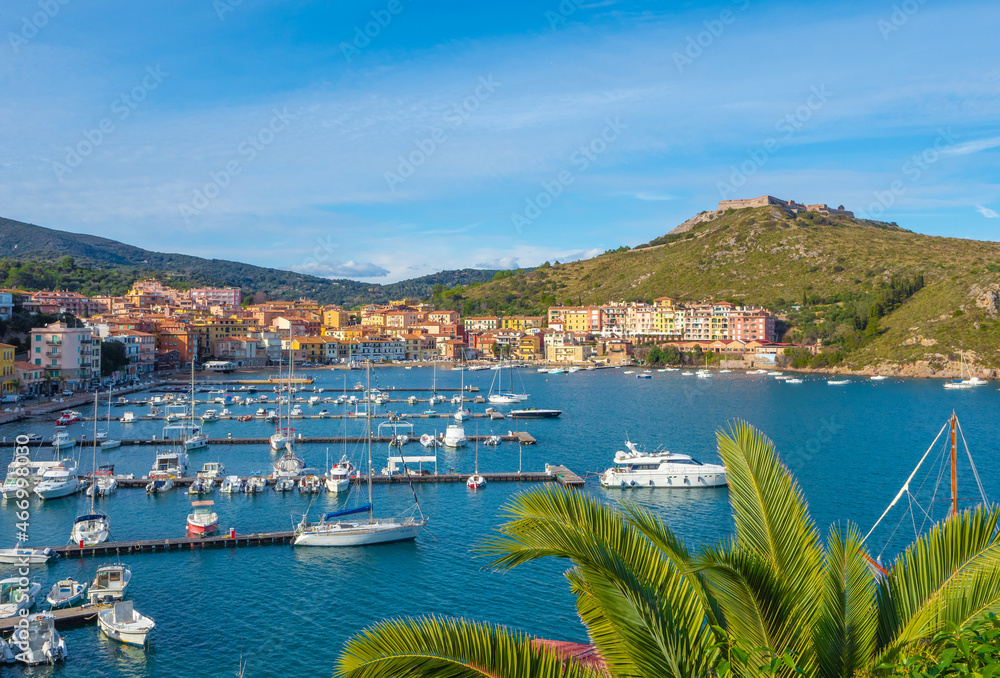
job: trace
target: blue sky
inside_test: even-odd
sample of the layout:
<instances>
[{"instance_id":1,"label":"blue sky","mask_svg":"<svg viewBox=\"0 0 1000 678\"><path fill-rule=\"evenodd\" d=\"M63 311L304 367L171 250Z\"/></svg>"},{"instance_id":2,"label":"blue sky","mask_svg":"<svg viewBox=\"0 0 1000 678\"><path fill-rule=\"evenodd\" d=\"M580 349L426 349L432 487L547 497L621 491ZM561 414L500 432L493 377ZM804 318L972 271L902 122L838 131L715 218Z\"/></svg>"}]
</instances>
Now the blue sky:
<instances>
[{"instance_id":1,"label":"blue sky","mask_svg":"<svg viewBox=\"0 0 1000 678\"><path fill-rule=\"evenodd\" d=\"M1000 63L996 43L1000 7L988 2L788 2L642 3L616 0L481 3L405 0L336 3L299 0L146 0L136 3L89 0L8 0L0 13L0 216L65 230L102 235L151 249L228 259L327 276L389 282L448 268L530 266L647 242L725 197L773 196L838 205L927 234L996 240L1000 208Z\"/></svg>"}]
</instances>

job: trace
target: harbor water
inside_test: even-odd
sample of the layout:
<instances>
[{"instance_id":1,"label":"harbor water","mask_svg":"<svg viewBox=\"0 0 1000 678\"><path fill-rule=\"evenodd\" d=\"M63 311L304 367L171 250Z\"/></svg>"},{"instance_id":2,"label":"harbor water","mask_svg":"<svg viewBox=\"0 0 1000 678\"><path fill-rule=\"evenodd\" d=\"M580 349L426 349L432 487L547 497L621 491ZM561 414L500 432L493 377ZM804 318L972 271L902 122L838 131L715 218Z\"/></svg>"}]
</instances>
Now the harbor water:
<instances>
[{"instance_id":1,"label":"harbor water","mask_svg":"<svg viewBox=\"0 0 1000 678\"><path fill-rule=\"evenodd\" d=\"M101 637L96 625L64 630L70 660L55 666L0 668L5 676L233 676L242 652L247 676L328 675L346 638L384 617L427 615L461 616L510 625L555 640L586 641L562 575L566 563L549 560L500 574L490 571L475 549L501 520L502 505L515 494L538 484L493 483L474 493L460 483L422 483L414 487L429 528L414 542L357 548L295 548L287 545L120 555L133 571L129 595L137 610L157 621L148 648L125 647ZM571 375L519 370L514 378L531 396L525 405L564 410L558 420L469 419L463 423L467 434L503 434L524 429L537 439L537 445L479 447L479 469L483 472L542 471L546 463L562 464L582 476L609 467L626 439L652 450L658 447L716 462L716 432L738 418L757 426L774 441L782 459L800 481L811 512L822 532L838 521L854 521L867 532L899 489L954 409L989 498L999 494L1000 469L994 463L1000 394L993 382L970 390L946 390L935 380L889 380L878 382L858 378L832 387L819 377L805 377L804 384L786 384L770 376L735 372L700 380L680 372L652 372L652 379L639 379L621 369L582 371ZM602 489L593 474L583 489L607 501L634 499L660 515L689 545L718 542L732 533L727 490ZM290 530L306 510L315 519L322 512L354 504L358 497L267 493L212 496L223 533ZM148 496L142 489L122 489L97 503L111 517L113 541L183 537L192 499L183 489ZM84 494L44 502L32 499L28 531L32 547L65 544L75 516L90 511ZM213 445L190 453L189 476L208 461L222 461L228 474L270 473L274 457L267 445ZM64 559L31 568L44 592L60 578L90 581L102 559ZM129 446L98 453L98 464L115 464L116 473L148 474L157 447ZM392 394L391 388L430 388L433 374L430 368L374 370L379 387L403 400L411 393ZM887 560L914 535L894 512L873 536L869 546ZM364 422L339 418L294 420L291 425L304 436L362 435ZM324 389L321 397L351 392L363 372L306 369L317 380L302 389ZM126 410L147 413L148 406L113 407L110 438L149 438L161 434L164 422L142 421L127 426L116 421ZM205 431L213 438L267 437L275 428L262 420L205 423ZM413 504L407 484L374 485L376 514L390 517ZM6 436L0 461L6 469L17 433L39 433L47 442L54 431L54 417L0 426L0 436ZM307 443L296 447L298 455L319 473L345 453L344 446ZM474 447L438 451L438 471L471 472L474 464ZM959 495L967 506L980 496L960 439ZM18 519L12 501L0 505L0 547L13 547ZM414 419L414 434L443 433L449 419ZM414 393L424 400L413 407L401 401L378 409L417 415L428 408L428 393ZM464 372L464 383L488 392L494 372ZM437 387L459 388L459 371L436 370ZM334 415L350 408L329 403L299 404L306 416L325 408ZM77 423L66 428L71 437L92 439L93 423ZM82 473L91 470L91 446L75 447ZM377 473L390 454L386 445L376 445L373 464ZM356 466L364 463L363 448L352 444L345 451ZM53 459L50 446L32 446L32 459ZM234 416L272 405L229 406ZM936 480L938 456L928 458L929 484ZM407 455L428 454L418 442L402 450ZM450 401L432 406L438 413L454 412ZM0 565L0 578L15 574L16 566ZM296 397L309 397L313 391L301 390ZM487 406L467 404L476 413Z\"/></svg>"}]
</instances>

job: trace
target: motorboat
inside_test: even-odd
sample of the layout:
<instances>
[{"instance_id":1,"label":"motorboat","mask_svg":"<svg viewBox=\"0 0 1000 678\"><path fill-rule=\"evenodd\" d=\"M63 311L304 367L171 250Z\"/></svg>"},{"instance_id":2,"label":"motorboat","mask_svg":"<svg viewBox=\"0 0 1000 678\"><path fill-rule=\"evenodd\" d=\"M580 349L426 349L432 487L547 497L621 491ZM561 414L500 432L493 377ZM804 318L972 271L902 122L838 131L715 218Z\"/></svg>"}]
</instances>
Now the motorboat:
<instances>
[{"instance_id":1,"label":"motorboat","mask_svg":"<svg viewBox=\"0 0 1000 678\"><path fill-rule=\"evenodd\" d=\"M139 613L133 609L133 604L131 600L117 602L110 608L99 611L98 616L98 624L103 634L109 638L129 645L140 646L145 646L149 635L155 627L155 621Z\"/></svg>"},{"instance_id":2,"label":"motorboat","mask_svg":"<svg viewBox=\"0 0 1000 678\"><path fill-rule=\"evenodd\" d=\"M602 487L624 487L692 488L721 487L727 485L727 471L725 466L714 464L704 464L687 455L672 453L665 450L659 450L649 453L641 452L632 441L625 441L629 452L621 451L616 452L615 461L616 466L608 469L598 477Z\"/></svg>"},{"instance_id":3,"label":"motorboat","mask_svg":"<svg viewBox=\"0 0 1000 678\"><path fill-rule=\"evenodd\" d=\"M393 435L389 442L390 446L400 447L410 442L410 436L406 434L397 434Z\"/></svg>"},{"instance_id":4,"label":"motorboat","mask_svg":"<svg viewBox=\"0 0 1000 678\"><path fill-rule=\"evenodd\" d=\"M847 379L839 379L841 380L833 379L829 379L826 383L831 386L836 385L840 385L849 384L851 380Z\"/></svg>"},{"instance_id":5,"label":"motorboat","mask_svg":"<svg viewBox=\"0 0 1000 678\"><path fill-rule=\"evenodd\" d=\"M138 420L137 419L132 411L125 411L122 417L119 418L120 423L125 424L131 424Z\"/></svg>"},{"instance_id":6,"label":"motorboat","mask_svg":"<svg viewBox=\"0 0 1000 678\"><path fill-rule=\"evenodd\" d=\"M489 446L498 446L502 442L502 438L498 435L489 435L483 442L484 445Z\"/></svg>"},{"instance_id":7,"label":"motorboat","mask_svg":"<svg viewBox=\"0 0 1000 678\"><path fill-rule=\"evenodd\" d=\"M225 470L223 465L218 462L204 462L201 470L197 472L196 477L203 479L219 480L223 477Z\"/></svg>"},{"instance_id":8,"label":"motorboat","mask_svg":"<svg viewBox=\"0 0 1000 678\"><path fill-rule=\"evenodd\" d=\"M213 422L219 421L220 419L219 415L215 409L208 409L201 415L200 419L203 424Z\"/></svg>"},{"instance_id":9,"label":"motorboat","mask_svg":"<svg viewBox=\"0 0 1000 678\"><path fill-rule=\"evenodd\" d=\"M279 458L274 461L272 465L274 473L277 477L292 477L299 476L302 470L305 466L305 462L296 456L290 444L288 444L285 452Z\"/></svg>"},{"instance_id":10,"label":"motorboat","mask_svg":"<svg viewBox=\"0 0 1000 678\"><path fill-rule=\"evenodd\" d=\"M344 455L341 460L330 469L329 474L325 481L325 485L328 492L335 493L343 492L350 489L351 475L354 470L349 460Z\"/></svg>"},{"instance_id":11,"label":"motorboat","mask_svg":"<svg viewBox=\"0 0 1000 678\"><path fill-rule=\"evenodd\" d=\"M101 565L97 570L94 580L91 582L88 594L88 601L92 603L106 602L123 599L131 580L132 573L128 566L120 563Z\"/></svg>"},{"instance_id":12,"label":"motorboat","mask_svg":"<svg viewBox=\"0 0 1000 678\"><path fill-rule=\"evenodd\" d=\"M193 494L193 495L210 493L214 488L215 484L214 479L210 478L195 477L188 489L188 494Z\"/></svg>"},{"instance_id":13,"label":"motorboat","mask_svg":"<svg viewBox=\"0 0 1000 678\"><path fill-rule=\"evenodd\" d=\"M155 460L150 473L150 477L180 478L184 476L187 470L188 458L186 452L182 450L174 451L156 452Z\"/></svg>"},{"instance_id":14,"label":"motorboat","mask_svg":"<svg viewBox=\"0 0 1000 678\"><path fill-rule=\"evenodd\" d=\"M214 505L214 501L208 500L206 501L198 501L192 502L193 511L187 516L187 533L194 536L213 534L218 529L219 521L219 515L210 508Z\"/></svg>"},{"instance_id":15,"label":"motorboat","mask_svg":"<svg viewBox=\"0 0 1000 678\"><path fill-rule=\"evenodd\" d=\"M40 482L46 471L60 466L61 461L31 461L25 457L19 455L8 465L6 478L0 488L0 492L4 499L25 498L25 493L29 492Z\"/></svg>"},{"instance_id":16,"label":"motorboat","mask_svg":"<svg viewBox=\"0 0 1000 678\"><path fill-rule=\"evenodd\" d=\"M93 546L107 541L110 535L110 520L106 514L93 512L93 497L92 499L92 513L78 516L74 522L69 540L73 545L86 546Z\"/></svg>"},{"instance_id":17,"label":"motorboat","mask_svg":"<svg viewBox=\"0 0 1000 678\"><path fill-rule=\"evenodd\" d=\"M46 601L49 605L51 609L58 609L66 607L71 607L82 602L86 594L88 588L88 584L84 582L82 583L72 579L66 579L58 582L52 586L46 597Z\"/></svg>"},{"instance_id":18,"label":"motorboat","mask_svg":"<svg viewBox=\"0 0 1000 678\"><path fill-rule=\"evenodd\" d=\"M20 649L15 658L20 662L30 665L50 663L68 658L67 644L55 628L55 618L49 611L26 616L26 628L20 629L15 633L17 645Z\"/></svg>"},{"instance_id":19,"label":"motorboat","mask_svg":"<svg viewBox=\"0 0 1000 678\"><path fill-rule=\"evenodd\" d=\"M44 500L59 498L69 496L78 492L81 486L76 474L76 466L72 460L63 460L60 465L45 471L41 479L33 489L34 494Z\"/></svg>"},{"instance_id":20,"label":"motorboat","mask_svg":"<svg viewBox=\"0 0 1000 678\"><path fill-rule=\"evenodd\" d=\"M651 379L653 375L644 373L640 373L635 375L637 379Z\"/></svg>"},{"instance_id":21,"label":"motorboat","mask_svg":"<svg viewBox=\"0 0 1000 678\"><path fill-rule=\"evenodd\" d=\"M67 411L58 417L55 424L57 426L67 426L79 421L79 413L72 411Z\"/></svg>"},{"instance_id":22,"label":"motorboat","mask_svg":"<svg viewBox=\"0 0 1000 678\"><path fill-rule=\"evenodd\" d=\"M23 438L28 443L42 442L42 436L37 433L24 433L18 435L17 438Z\"/></svg>"},{"instance_id":23,"label":"motorboat","mask_svg":"<svg viewBox=\"0 0 1000 678\"><path fill-rule=\"evenodd\" d=\"M463 425L459 423L448 424L443 440L444 447L456 448L465 446L467 439Z\"/></svg>"},{"instance_id":24,"label":"motorboat","mask_svg":"<svg viewBox=\"0 0 1000 678\"><path fill-rule=\"evenodd\" d=\"M102 451L107 451L121 447L121 441L116 439L106 439L100 442L100 447Z\"/></svg>"},{"instance_id":25,"label":"motorboat","mask_svg":"<svg viewBox=\"0 0 1000 678\"><path fill-rule=\"evenodd\" d=\"M73 448L76 444L76 440L69 437L69 434L64 431L60 431L51 436L51 445L54 449L59 450L67 448Z\"/></svg>"},{"instance_id":26,"label":"motorboat","mask_svg":"<svg viewBox=\"0 0 1000 678\"><path fill-rule=\"evenodd\" d=\"M323 482L321 478L312 474L309 474L302 477L299 481L299 492L305 494L314 494L319 493L323 486Z\"/></svg>"},{"instance_id":27,"label":"motorboat","mask_svg":"<svg viewBox=\"0 0 1000 678\"><path fill-rule=\"evenodd\" d=\"M19 616L22 610L26 612L32 608L41 590L41 585L35 582L30 582L25 586L21 586L26 579L22 577L10 577L0 581L0 619L4 619Z\"/></svg>"},{"instance_id":28,"label":"motorboat","mask_svg":"<svg viewBox=\"0 0 1000 678\"><path fill-rule=\"evenodd\" d=\"M262 419L266 416L266 412L264 408L258 408L255 413L254 417Z\"/></svg>"},{"instance_id":29,"label":"motorboat","mask_svg":"<svg viewBox=\"0 0 1000 678\"><path fill-rule=\"evenodd\" d=\"M423 434L420 438L420 444L426 448L435 448L441 445L441 443L436 437L429 434Z\"/></svg>"},{"instance_id":30,"label":"motorboat","mask_svg":"<svg viewBox=\"0 0 1000 678\"><path fill-rule=\"evenodd\" d=\"M884 375L880 375L876 374L877 375L872 375L870 378L871 381L879 381L887 379L888 378Z\"/></svg>"},{"instance_id":31,"label":"motorboat","mask_svg":"<svg viewBox=\"0 0 1000 678\"><path fill-rule=\"evenodd\" d=\"M165 478L152 478L145 488L147 494L165 493L174 487L174 479L167 477Z\"/></svg>"},{"instance_id":32,"label":"motorboat","mask_svg":"<svg viewBox=\"0 0 1000 678\"><path fill-rule=\"evenodd\" d=\"M263 493L266 489L266 482L260 473L252 473L247 479L243 487L243 492L247 494Z\"/></svg>"},{"instance_id":33,"label":"motorboat","mask_svg":"<svg viewBox=\"0 0 1000 678\"><path fill-rule=\"evenodd\" d=\"M519 418L523 419L530 418L554 418L558 417L562 414L562 410L548 409L528 408L526 409L512 410L509 415L513 418Z\"/></svg>"},{"instance_id":34,"label":"motorboat","mask_svg":"<svg viewBox=\"0 0 1000 678\"><path fill-rule=\"evenodd\" d=\"M292 477L282 477L275 480L274 491L281 493L293 491L296 487L296 480Z\"/></svg>"},{"instance_id":35,"label":"motorboat","mask_svg":"<svg viewBox=\"0 0 1000 678\"><path fill-rule=\"evenodd\" d=\"M226 494L235 494L242 491L243 481L239 476L233 475L229 475L223 480L220 487L220 492Z\"/></svg>"},{"instance_id":36,"label":"motorboat","mask_svg":"<svg viewBox=\"0 0 1000 678\"><path fill-rule=\"evenodd\" d=\"M57 556L56 552L50 548L22 548L16 545L13 549L0 549L0 564L45 564L51 559Z\"/></svg>"},{"instance_id":37,"label":"motorboat","mask_svg":"<svg viewBox=\"0 0 1000 678\"><path fill-rule=\"evenodd\" d=\"M16 663L17 659L13 651L7 641L0 637L0 664L11 664Z\"/></svg>"},{"instance_id":38,"label":"motorboat","mask_svg":"<svg viewBox=\"0 0 1000 678\"><path fill-rule=\"evenodd\" d=\"M799 378L790 378L786 380L785 379L785 383L790 384L799 384L803 383L803 379Z\"/></svg>"}]
</instances>

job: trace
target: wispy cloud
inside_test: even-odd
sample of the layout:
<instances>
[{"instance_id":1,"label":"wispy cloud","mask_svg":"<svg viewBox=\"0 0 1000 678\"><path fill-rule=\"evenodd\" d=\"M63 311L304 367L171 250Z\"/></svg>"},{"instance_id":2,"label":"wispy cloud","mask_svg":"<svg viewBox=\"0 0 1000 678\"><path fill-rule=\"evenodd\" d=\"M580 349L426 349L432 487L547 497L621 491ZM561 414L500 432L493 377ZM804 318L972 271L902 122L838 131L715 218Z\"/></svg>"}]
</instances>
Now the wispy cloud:
<instances>
[{"instance_id":1,"label":"wispy cloud","mask_svg":"<svg viewBox=\"0 0 1000 678\"><path fill-rule=\"evenodd\" d=\"M633 197L639 200L656 202L674 200L675 196L667 194L661 194L646 192L640 192L633 194Z\"/></svg>"},{"instance_id":2,"label":"wispy cloud","mask_svg":"<svg viewBox=\"0 0 1000 678\"><path fill-rule=\"evenodd\" d=\"M1000 146L1000 136L984 138L953 145L941 151L941 155L948 156L958 156L976 153L994 148Z\"/></svg>"},{"instance_id":3,"label":"wispy cloud","mask_svg":"<svg viewBox=\"0 0 1000 678\"><path fill-rule=\"evenodd\" d=\"M981 205L977 205L976 209L978 213L987 218L991 219L1000 218L1000 214L994 210L985 206Z\"/></svg>"},{"instance_id":4,"label":"wispy cloud","mask_svg":"<svg viewBox=\"0 0 1000 678\"><path fill-rule=\"evenodd\" d=\"M388 276L390 271L370 262L347 261L345 262L314 262L292 267L295 272L327 278L380 278Z\"/></svg>"},{"instance_id":5,"label":"wispy cloud","mask_svg":"<svg viewBox=\"0 0 1000 678\"><path fill-rule=\"evenodd\" d=\"M519 258L515 256L506 256L486 261L475 264L474 268L485 269L497 269L510 270L519 268Z\"/></svg>"}]
</instances>

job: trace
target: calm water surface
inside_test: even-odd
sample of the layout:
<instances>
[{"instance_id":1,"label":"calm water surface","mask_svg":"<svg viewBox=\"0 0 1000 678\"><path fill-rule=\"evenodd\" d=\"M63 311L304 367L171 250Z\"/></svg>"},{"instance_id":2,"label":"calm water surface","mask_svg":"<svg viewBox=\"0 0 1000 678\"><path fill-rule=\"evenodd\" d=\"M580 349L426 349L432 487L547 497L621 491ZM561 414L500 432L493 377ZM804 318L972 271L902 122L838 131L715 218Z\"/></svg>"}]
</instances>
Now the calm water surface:
<instances>
[{"instance_id":1,"label":"calm water surface","mask_svg":"<svg viewBox=\"0 0 1000 678\"><path fill-rule=\"evenodd\" d=\"M145 651L106 641L93 626L64 631L71 659L54 667L3 667L4 676L232 676L242 647L248 676L329 675L344 639L385 616L432 614L464 616L511 625L545 637L582 641L586 637L561 574L565 564L549 561L494 575L472 551L498 523L502 503L529 485L495 482L479 493L451 483L415 487L430 528L413 543L344 549L269 547L122 556L134 573L129 593L138 609L158 622L149 648ZM820 378L791 386L762 375L722 374L702 381L676 373L657 373L645 381L616 369L548 376L524 369L519 373L533 406L560 408L566 413L557 421L467 420L466 433L505 433L515 426L533 433L539 444L523 447L523 469L541 471L546 463L562 463L581 475L606 468L626 437L652 448L661 445L706 461L716 460L715 432L737 417L747 420L769 435L803 487L814 519L823 530L836 521L852 520L868 531L954 409L958 414L988 497L998 495L997 444L998 383L963 391L945 391L939 381L893 380L829 386ZM723 539L732 532L727 490L604 490L589 476L586 490L606 499L635 498L663 517L690 545ZM141 490L124 489L99 504L111 517L114 540L183 537L190 498L179 490L151 498ZM221 528L247 532L290 529L311 501L298 493L226 496L214 493ZM81 496L31 504L30 535L32 545L65 544L74 516L87 510L90 500ZM272 457L266 445L227 445L190 453L194 471L205 461L222 461L229 473L269 472ZM84 558L35 567L31 577L46 589L60 578L91 579L100 560ZM145 475L153 462L154 448L142 445L99 454L99 463L115 463L117 472ZM519 446L509 443L480 450L480 470L487 472L517 470ZM873 548L889 556L914 533L908 521L890 538L902 514L894 512L873 538ZM377 514L391 515L409 508L412 500L407 485L375 486ZM379 387L430 386L431 369L377 369ZM210 436L264 437L274 429L263 421L207 423ZM340 419L293 422L303 435L340 435L345 428ZM112 420L111 436L130 438L159 434L163 424L143 421L126 427ZM474 449L439 453L439 470L472 470ZM326 370L313 372L325 395L342 390L346 373ZM0 506L0 544L12 546L15 520L10 503ZM9 442L20 431L52 435L52 421L0 427ZM298 452L311 467L324 468L328 452L325 445L301 445ZM962 498L978 496L964 457L960 464ZM487 391L494 372L465 372L465 382ZM442 432L446 420L415 420L414 434ZM320 495L311 514L344 505L345 500ZM459 387L459 373L437 370L438 387ZM390 404L394 411L420 413L427 405ZM92 424L70 426L72 437L91 436ZM92 454L77 448L82 469L89 470ZM12 447L8 442L0 455L2 469L10 462ZM320 404L302 410L337 412L338 405ZM386 449L375 450L375 469L383 467ZM928 461L932 484L938 469L935 458ZM252 413L258 406L229 408L235 413ZM364 423L351 421L349 433L359 434ZM363 374L347 373L348 388ZM362 450L352 447L348 452L359 463ZM455 406L443 403L434 409L445 413ZM337 459L344 449L333 447L328 454ZM11 566L0 566L0 576L10 576ZM408 455L424 451L412 443ZM37 458L52 458L44 448Z\"/></svg>"}]
</instances>

